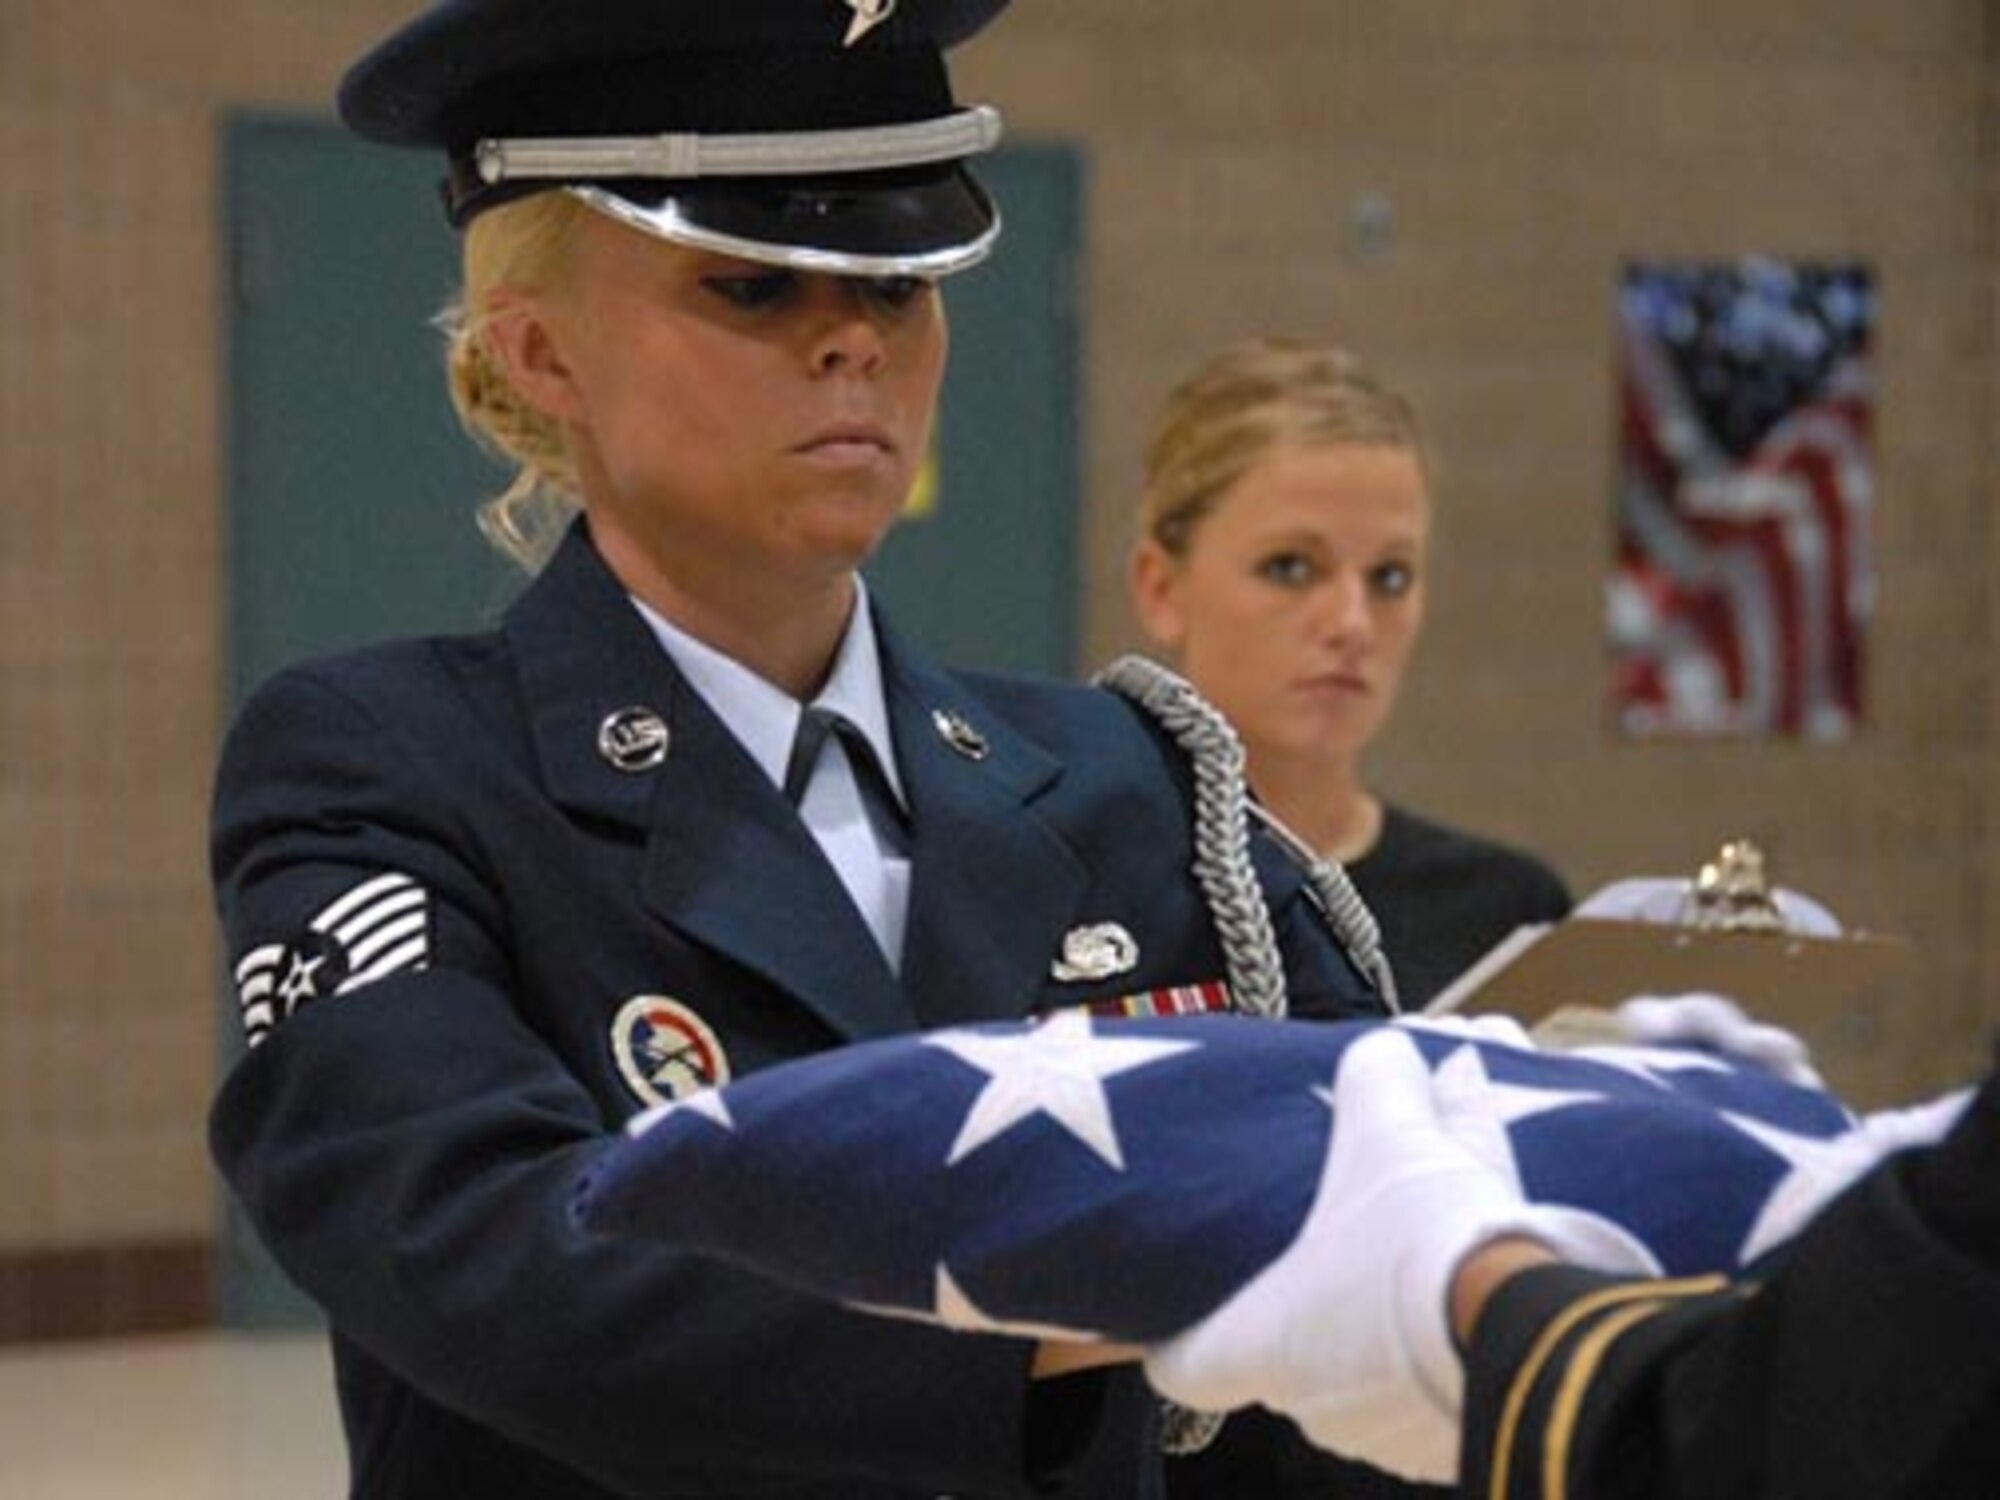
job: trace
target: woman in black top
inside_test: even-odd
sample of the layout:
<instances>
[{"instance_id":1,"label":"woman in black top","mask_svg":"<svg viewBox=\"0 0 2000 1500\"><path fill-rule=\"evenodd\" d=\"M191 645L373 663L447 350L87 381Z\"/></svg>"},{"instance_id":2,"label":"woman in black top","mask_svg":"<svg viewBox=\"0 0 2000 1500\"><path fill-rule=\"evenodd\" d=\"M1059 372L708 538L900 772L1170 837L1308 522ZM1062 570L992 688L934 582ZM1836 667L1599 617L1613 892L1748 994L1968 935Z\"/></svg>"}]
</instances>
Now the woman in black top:
<instances>
[{"instance_id":1,"label":"woman in black top","mask_svg":"<svg viewBox=\"0 0 2000 1500\"><path fill-rule=\"evenodd\" d=\"M1251 782L1263 805L1318 855L1342 862L1379 923L1403 1008L1417 1009L1517 926L1560 919L1571 907L1565 884L1544 860L1388 804L1370 787L1364 755L1389 720L1424 618L1431 516L1430 485L1414 413L1345 350L1327 345L1261 340L1225 350L1183 381L1167 399L1147 451L1140 538L1131 561L1132 596L1140 622L1194 685L1224 713L1244 740Z\"/></svg>"}]
</instances>

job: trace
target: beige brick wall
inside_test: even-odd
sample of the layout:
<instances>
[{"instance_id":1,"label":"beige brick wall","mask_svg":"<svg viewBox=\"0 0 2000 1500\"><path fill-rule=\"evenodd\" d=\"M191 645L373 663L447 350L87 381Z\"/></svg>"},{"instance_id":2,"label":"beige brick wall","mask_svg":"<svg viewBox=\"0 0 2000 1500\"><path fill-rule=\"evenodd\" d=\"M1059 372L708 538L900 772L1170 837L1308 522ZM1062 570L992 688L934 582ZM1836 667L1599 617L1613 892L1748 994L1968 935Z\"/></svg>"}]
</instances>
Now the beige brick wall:
<instances>
[{"instance_id":1,"label":"beige brick wall","mask_svg":"<svg viewBox=\"0 0 2000 1500\"><path fill-rule=\"evenodd\" d=\"M1120 582L1137 453L1151 408L1178 373L1217 342L1271 329L1340 334L1419 398L1445 462L1442 589L1417 680L1380 770L1412 804L1541 846L1583 887L1625 872L1683 869L1726 832L1762 837L1789 878L1863 924L1920 938L1924 980L1885 1041L1891 1076L1915 1087L1957 1075L2000 1006L2000 743L1995 475L1995 40L1979 0L1649 0L1423 0L1024 0L961 60L962 93L1002 102L1018 135L1076 141L1088 153L1086 644L1090 665L1134 643ZM200 1127L213 1076L216 953L201 855L219 706L222 457L216 182L218 112L239 104L321 105L343 62L408 8L398 0L0 1L0 1149L0 1251L204 1237L214 1207ZM1602 733L1600 604L1611 465L1611 294L1624 257L1749 252L1865 258L1880 275L1882 578L1868 735L1843 748L1629 746ZM1393 206L1394 235L1382 254L1363 253L1352 214L1367 193Z\"/></svg>"},{"instance_id":2,"label":"beige brick wall","mask_svg":"<svg viewBox=\"0 0 2000 1500\"><path fill-rule=\"evenodd\" d=\"M208 779L218 739L222 469L216 120L229 104L323 100L340 63L401 8L394 4L119 3L115 0L0 0L0 584L0 1253L206 1238L217 1198L202 1143L203 1114L214 1084L216 956L203 853Z\"/></svg>"}]
</instances>

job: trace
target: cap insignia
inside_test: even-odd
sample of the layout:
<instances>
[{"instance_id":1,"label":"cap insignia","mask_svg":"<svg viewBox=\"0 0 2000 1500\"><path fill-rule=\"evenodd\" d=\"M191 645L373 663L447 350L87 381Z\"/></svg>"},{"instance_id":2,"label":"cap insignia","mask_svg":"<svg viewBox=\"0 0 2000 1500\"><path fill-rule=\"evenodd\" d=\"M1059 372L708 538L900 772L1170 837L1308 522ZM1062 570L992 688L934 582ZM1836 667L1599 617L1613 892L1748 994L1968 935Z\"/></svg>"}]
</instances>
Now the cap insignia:
<instances>
[{"instance_id":1,"label":"cap insignia","mask_svg":"<svg viewBox=\"0 0 2000 1500\"><path fill-rule=\"evenodd\" d=\"M896 8L897 0L844 0L852 15L843 43L843 47L852 47L876 27L890 18Z\"/></svg>"}]
</instances>

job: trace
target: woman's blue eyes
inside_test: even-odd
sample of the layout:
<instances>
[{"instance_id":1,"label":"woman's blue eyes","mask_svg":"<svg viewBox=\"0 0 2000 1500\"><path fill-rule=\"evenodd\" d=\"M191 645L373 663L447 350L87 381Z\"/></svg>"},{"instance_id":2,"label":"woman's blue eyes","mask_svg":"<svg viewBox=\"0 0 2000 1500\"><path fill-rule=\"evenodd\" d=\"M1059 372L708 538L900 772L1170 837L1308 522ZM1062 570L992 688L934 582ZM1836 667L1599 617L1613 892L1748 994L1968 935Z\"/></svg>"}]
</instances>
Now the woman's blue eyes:
<instances>
[{"instance_id":1,"label":"woman's blue eyes","mask_svg":"<svg viewBox=\"0 0 2000 1500\"><path fill-rule=\"evenodd\" d=\"M1369 574L1372 591L1387 597L1396 597L1408 593L1415 581L1415 571L1411 566L1401 563L1392 563L1379 566Z\"/></svg>"},{"instance_id":2,"label":"woman's blue eyes","mask_svg":"<svg viewBox=\"0 0 2000 1500\"><path fill-rule=\"evenodd\" d=\"M1273 555L1264 559L1257 566L1257 575L1271 582L1288 587L1299 587L1310 583L1317 572L1307 558L1295 553Z\"/></svg>"},{"instance_id":3,"label":"woman's blue eyes","mask_svg":"<svg viewBox=\"0 0 2000 1500\"><path fill-rule=\"evenodd\" d=\"M781 307L796 298L804 288L804 279L796 272L779 270L741 275L712 276L704 279L704 286L736 308L747 312ZM884 311L901 311L917 301L931 284L913 275L875 278L841 278L842 284L856 289L865 300Z\"/></svg>"},{"instance_id":4,"label":"woman's blue eyes","mask_svg":"<svg viewBox=\"0 0 2000 1500\"><path fill-rule=\"evenodd\" d=\"M1317 582L1322 575L1321 570L1313 560L1300 553L1279 553L1263 559L1257 564L1256 572L1259 577L1285 588L1306 588ZM1415 583L1415 568L1404 562L1388 562L1370 569L1365 576L1369 591L1379 597L1394 598L1407 594Z\"/></svg>"}]
</instances>

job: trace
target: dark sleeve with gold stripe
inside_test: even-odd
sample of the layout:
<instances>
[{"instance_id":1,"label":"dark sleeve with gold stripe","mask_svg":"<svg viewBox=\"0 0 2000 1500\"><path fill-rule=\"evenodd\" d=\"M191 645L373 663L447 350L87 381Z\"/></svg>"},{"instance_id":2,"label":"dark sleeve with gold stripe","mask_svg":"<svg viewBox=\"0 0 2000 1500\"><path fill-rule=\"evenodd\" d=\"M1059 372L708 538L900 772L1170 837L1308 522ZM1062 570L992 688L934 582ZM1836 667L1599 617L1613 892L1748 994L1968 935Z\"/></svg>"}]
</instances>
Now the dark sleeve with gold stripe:
<instances>
[{"instance_id":1,"label":"dark sleeve with gold stripe","mask_svg":"<svg viewBox=\"0 0 2000 1500\"><path fill-rule=\"evenodd\" d=\"M2000 1495L2000 1270L2000 1084L1991 1081L1944 1146L1895 1158L1835 1203L1755 1283L1621 1282L1570 1268L1546 1268L1518 1276L1496 1293L1481 1320L1469 1355L1462 1493L1480 1500L1704 1500L1853 1495L1879 1500L1962 1500Z\"/></svg>"},{"instance_id":2,"label":"dark sleeve with gold stripe","mask_svg":"<svg viewBox=\"0 0 2000 1500\"><path fill-rule=\"evenodd\" d=\"M1463 1494L1502 1500L1666 1494L1652 1485L1659 1471L1645 1406L1658 1397L1650 1384L1679 1349L1700 1337L1740 1299L1718 1280L1625 1282L1572 1268L1552 1267L1519 1275L1496 1293L1481 1320L1469 1359ZM1609 1489L1594 1476L1608 1468Z\"/></svg>"}]
</instances>

